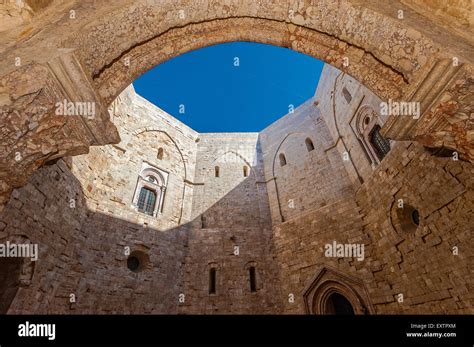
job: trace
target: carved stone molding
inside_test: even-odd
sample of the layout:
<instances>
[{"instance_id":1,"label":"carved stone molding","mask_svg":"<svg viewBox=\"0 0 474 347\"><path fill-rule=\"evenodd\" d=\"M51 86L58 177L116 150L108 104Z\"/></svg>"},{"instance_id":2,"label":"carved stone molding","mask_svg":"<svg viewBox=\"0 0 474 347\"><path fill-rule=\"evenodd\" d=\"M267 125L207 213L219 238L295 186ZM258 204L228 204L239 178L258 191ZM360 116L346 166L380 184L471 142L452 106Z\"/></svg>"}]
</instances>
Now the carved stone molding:
<instances>
[{"instance_id":1,"label":"carved stone molding","mask_svg":"<svg viewBox=\"0 0 474 347\"><path fill-rule=\"evenodd\" d=\"M306 314L325 314L325 308L327 300L331 294L336 293L345 297L350 303L354 310L354 314L370 314L375 313L374 309L369 299L367 291L362 281L352 276L326 266L319 271L306 288L303 293Z\"/></svg>"},{"instance_id":2,"label":"carved stone molding","mask_svg":"<svg viewBox=\"0 0 474 347\"><path fill-rule=\"evenodd\" d=\"M20 68L0 79L0 136L2 140L0 144L0 210L8 200L12 188L23 186L32 172L46 162L65 156L88 153L89 146L111 143L118 143L120 139L117 130L109 118L108 112L93 88L90 80L82 69L81 65L72 52L67 52L55 58L45 65L28 65ZM93 112L85 115L83 107L88 105Z\"/></svg>"},{"instance_id":3,"label":"carved stone molding","mask_svg":"<svg viewBox=\"0 0 474 347\"><path fill-rule=\"evenodd\" d=\"M383 135L391 139L400 140L410 140L417 141L428 147L446 147L459 151L460 157L470 161L474 161L474 136L473 132L474 120L474 74L469 66L460 63L456 65L450 59L433 60L421 81L408 90L401 101L408 102L420 102L420 119L415 119L411 116L401 116L391 115L382 130Z\"/></svg>"}]
</instances>

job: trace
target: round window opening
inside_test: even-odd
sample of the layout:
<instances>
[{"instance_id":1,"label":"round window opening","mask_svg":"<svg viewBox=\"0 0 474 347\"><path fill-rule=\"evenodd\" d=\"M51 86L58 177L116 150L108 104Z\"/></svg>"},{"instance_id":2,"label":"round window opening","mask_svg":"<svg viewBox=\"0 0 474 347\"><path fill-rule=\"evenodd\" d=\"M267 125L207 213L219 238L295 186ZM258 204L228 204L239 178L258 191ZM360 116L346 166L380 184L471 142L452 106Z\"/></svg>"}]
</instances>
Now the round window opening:
<instances>
[{"instance_id":1,"label":"round window opening","mask_svg":"<svg viewBox=\"0 0 474 347\"><path fill-rule=\"evenodd\" d=\"M128 268L132 271L136 271L139 269L140 263L139 259L137 257L133 256L132 256L127 259L127 264Z\"/></svg>"},{"instance_id":2,"label":"round window opening","mask_svg":"<svg viewBox=\"0 0 474 347\"><path fill-rule=\"evenodd\" d=\"M130 271L135 272L139 272L145 269L148 264L149 261L148 256L145 252L139 251L133 251L127 259L127 266Z\"/></svg>"},{"instance_id":3,"label":"round window opening","mask_svg":"<svg viewBox=\"0 0 474 347\"><path fill-rule=\"evenodd\" d=\"M391 219L393 227L400 233L414 233L419 226L422 220L422 216L419 211L419 210L412 206L405 203L403 204L399 204L395 202L392 208L391 215Z\"/></svg>"}]
</instances>

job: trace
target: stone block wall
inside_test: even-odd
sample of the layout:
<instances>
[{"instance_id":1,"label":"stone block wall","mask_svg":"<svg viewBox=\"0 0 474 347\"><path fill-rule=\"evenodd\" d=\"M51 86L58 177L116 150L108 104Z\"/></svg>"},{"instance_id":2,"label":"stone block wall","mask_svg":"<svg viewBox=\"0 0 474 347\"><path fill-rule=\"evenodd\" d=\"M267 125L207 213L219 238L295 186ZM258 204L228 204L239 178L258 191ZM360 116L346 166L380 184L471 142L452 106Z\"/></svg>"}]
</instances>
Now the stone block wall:
<instances>
[{"instance_id":1,"label":"stone block wall","mask_svg":"<svg viewBox=\"0 0 474 347\"><path fill-rule=\"evenodd\" d=\"M219 134L201 134L196 159L196 182L193 206L193 216L195 216L189 236L185 261L185 273L183 277L187 301L181 307L182 312L191 313L273 313L279 311L279 296L278 267L273 258L272 235L267 193L264 182L262 154L258 142L258 133L223 133ZM211 268L216 268L216 294L209 294L209 273ZM256 292L251 292L249 267L256 268ZM216 178L216 166L220 172Z\"/></svg>"},{"instance_id":2,"label":"stone block wall","mask_svg":"<svg viewBox=\"0 0 474 347\"><path fill-rule=\"evenodd\" d=\"M342 158L334 147L334 142L322 117L312 98L299 107L295 111L278 120L262 131L259 138L262 148L264 165L273 223L275 224L295 218L309 210L331 204L346 196L353 188L343 164ZM308 138L315 148L310 151L305 144ZM285 157L286 165L282 166L279 157L282 153Z\"/></svg>"},{"instance_id":3,"label":"stone block wall","mask_svg":"<svg viewBox=\"0 0 474 347\"><path fill-rule=\"evenodd\" d=\"M121 142L117 145L92 148L89 154L57 161L36 171L25 187L15 190L0 218L0 242L26 240L39 245L39 261L7 265L14 268L18 278L8 278L8 283L19 283L8 313L306 313L316 310L312 300L320 285L330 283L353 286L362 304L358 313L473 313L472 238L474 168L470 163L432 155L420 145L409 142L392 142L390 151L382 161L373 155L356 130L367 117L383 124L384 118L371 112L378 110L379 100L351 78L325 66L315 97L259 133L198 134L137 95L129 87L111 106L111 118L120 130ZM169 176L162 214L155 218L139 212L131 205L143 161L166 172ZM363 259L347 256L328 257L324 250L333 243L365 245ZM134 273L127 268L128 250L144 255L140 270ZM216 270L216 292L209 293L211 268ZM250 287L250 267L255 268L256 289ZM285 153L286 165L280 166L279 153ZM308 137L315 149L307 150ZM419 225L415 224L414 210L418 213ZM161 147L164 155L157 157Z\"/></svg>"}]
</instances>

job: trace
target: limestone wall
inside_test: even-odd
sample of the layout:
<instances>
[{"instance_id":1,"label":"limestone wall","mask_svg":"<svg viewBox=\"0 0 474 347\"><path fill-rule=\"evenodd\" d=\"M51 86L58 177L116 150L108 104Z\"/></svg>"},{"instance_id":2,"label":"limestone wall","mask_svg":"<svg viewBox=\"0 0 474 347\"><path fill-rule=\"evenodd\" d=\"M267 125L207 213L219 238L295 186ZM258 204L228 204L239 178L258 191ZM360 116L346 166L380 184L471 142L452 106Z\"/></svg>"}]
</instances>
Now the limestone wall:
<instances>
[{"instance_id":1,"label":"limestone wall","mask_svg":"<svg viewBox=\"0 0 474 347\"><path fill-rule=\"evenodd\" d=\"M272 220L274 224L294 218L310 210L331 204L346 196L348 192L352 192L352 185L344 168L341 157L335 148L329 131L312 99L311 99L291 113L280 119L262 131L260 135L267 185L272 215ZM306 145L307 138L313 143L314 150L309 151ZM287 165L281 166L279 155L284 154Z\"/></svg>"},{"instance_id":2,"label":"limestone wall","mask_svg":"<svg viewBox=\"0 0 474 347\"><path fill-rule=\"evenodd\" d=\"M117 145L92 148L89 154L52 162L35 172L25 187L15 190L0 218L0 242L26 240L39 245L39 261L21 264L18 290L8 313L306 313L316 309L312 299L323 285L329 284L352 290L360 313L472 313L472 274L473 166L469 163L432 155L420 145L409 142L392 142L390 151L382 160L374 156L367 144L361 143L358 127L385 120L375 112L380 100L351 78L325 66L315 97L259 133L198 134L137 95L129 88L112 105L110 111L114 122L120 130L121 142ZM138 212L132 203L143 161L165 172L169 177L162 211L156 218ZM365 245L363 259L345 256L328 257L324 248L333 243ZM145 255L141 270L133 273L127 267L127 249ZM216 270L216 293L209 293L211 268ZM256 286L250 288L250 267L255 268ZM280 165L279 153L285 154L286 165ZM414 209L419 214L419 225L414 225ZM309 138L314 149L306 145ZM163 157L157 156L162 147Z\"/></svg>"},{"instance_id":3,"label":"limestone wall","mask_svg":"<svg viewBox=\"0 0 474 347\"><path fill-rule=\"evenodd\" d=\"M183 311L189 313L267 313L278 312L279 296L275 294L279 291L277 265L272 258L271 228L267 195L264 182L262 157L258 142L258 133L223 133L221 134L201 134L199 138L196 165L196 182L193 206L193 215L197 217L193 222L187 246L185 282L185 291L189 299L183 307ZM211 267L217 270L216 294L209 294L209 273ZM249 269L252 265L256 270L256 292L251 292ZM216 167L218 167L218 177L216 177Z\"/></svg>"},{"instance_id":4,"label":"limestone wall","mask_svg":"<svg viewBox=\"0 0 474 347\"><path fill-rule=\"evenodd\" d=\"M328 128L341 157L347 152L347 160L344 160L344 165L353 183L357 186L372 175L374 169L380 161L368 140L367 135L375 124L383 125L387 119L386 115L381 114L380 104L382 100L350 76L326 64L323 70L314 98L321 115Z\"/></svg>"}]
</instances>

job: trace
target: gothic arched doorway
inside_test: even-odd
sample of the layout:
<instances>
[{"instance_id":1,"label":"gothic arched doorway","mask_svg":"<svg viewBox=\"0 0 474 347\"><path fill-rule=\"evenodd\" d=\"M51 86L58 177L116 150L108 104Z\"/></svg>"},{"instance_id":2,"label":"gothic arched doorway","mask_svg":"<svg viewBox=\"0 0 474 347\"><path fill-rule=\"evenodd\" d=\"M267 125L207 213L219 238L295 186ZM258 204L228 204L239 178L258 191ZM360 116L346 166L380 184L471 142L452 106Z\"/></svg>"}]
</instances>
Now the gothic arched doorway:
<instances>
[{"instance_id":1,"label":"gothic arched doorway","mask_svg":"<svg viewBox=\"0 0 474 347\"><path fill-rule=\"evenodd\" d=\"M367 293L362 281L354 277L327 267L323 267L312 280L303 295L306 309L306 313L311 314L345 315L364 314L369 314L374 312Z\"/></svg>"}]
</instances>

